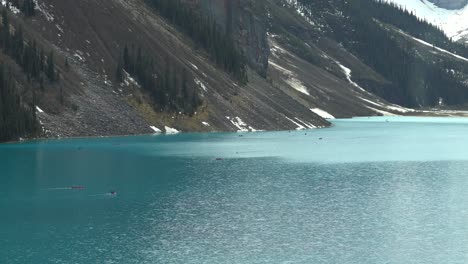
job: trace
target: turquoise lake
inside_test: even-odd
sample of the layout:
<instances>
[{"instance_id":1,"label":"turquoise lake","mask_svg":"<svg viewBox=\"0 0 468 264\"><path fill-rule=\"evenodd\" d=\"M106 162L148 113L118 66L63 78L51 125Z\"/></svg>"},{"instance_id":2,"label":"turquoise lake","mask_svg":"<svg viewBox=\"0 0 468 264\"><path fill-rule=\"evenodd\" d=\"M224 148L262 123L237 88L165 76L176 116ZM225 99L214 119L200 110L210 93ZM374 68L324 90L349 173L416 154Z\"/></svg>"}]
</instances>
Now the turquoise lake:
<instances>
[{"instance_id":1,"label":"turquoise lake","mask_svg":"<svg viewBox=\"0 0 468 264\"><path fill-rule=\"evenodd\" d=\"M27 142L0 145L0 263L330 263L468 263L468 119L454 118L376 117L334 121L332 128L305 131L244 133L189 134ZM116 197L108 193L112 190L117 191ZM69 189L82 185L84 189Z\"/></svg>"}]
</instances>

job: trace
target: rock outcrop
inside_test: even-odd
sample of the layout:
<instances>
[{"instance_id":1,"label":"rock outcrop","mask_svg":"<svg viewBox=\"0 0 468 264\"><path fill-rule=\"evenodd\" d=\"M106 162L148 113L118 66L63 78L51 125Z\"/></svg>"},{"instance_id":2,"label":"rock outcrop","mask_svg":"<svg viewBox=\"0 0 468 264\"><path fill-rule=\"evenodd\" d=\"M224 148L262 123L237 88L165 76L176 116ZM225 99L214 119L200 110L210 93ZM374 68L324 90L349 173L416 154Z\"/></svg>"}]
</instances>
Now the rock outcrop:
<instances>
[{"instance_id":1,"label":"rock outcrop","mask_svg":"<svg viewBox=\"0 0 468 264\"><path fill-rule=\"evenodd\" d=\"M232 34L234 40L237 41L237 45L242 51L250 67L263 77L266 77L268 66L269 49L267 37L267 26L268 26L266 13L263 1L247 0L187 0L207 15L214 17L219 26L225 30L228 34Z\"/></svg>"}]
</instances>

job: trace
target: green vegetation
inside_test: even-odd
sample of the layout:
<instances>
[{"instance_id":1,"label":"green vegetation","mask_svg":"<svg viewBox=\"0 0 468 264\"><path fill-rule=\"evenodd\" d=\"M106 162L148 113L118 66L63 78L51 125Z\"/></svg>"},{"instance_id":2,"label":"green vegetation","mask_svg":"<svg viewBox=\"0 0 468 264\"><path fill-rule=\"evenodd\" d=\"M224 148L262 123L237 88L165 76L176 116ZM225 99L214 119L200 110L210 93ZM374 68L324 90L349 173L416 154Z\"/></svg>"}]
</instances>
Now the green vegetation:
<instances>
[{"instance_id":1,"label":"green vegetation","mask_svg":"<svg viewBox=\"0 0 468 264\"><path fill-rule=\"evenodd\" d=\"M411 13L396 6L383 1L365 0L342 1L338 0L325 1L305 0L297 0L306 7L304 14L313 21L318 21L326 25L322 34L336 40L364 62L391 82L384 87L378 87L355 78L358 82L368 90L392 102L411 107L424 106L433 106L439 104L439 98L443 98L445 104L458 104L465 103L468 99L468 90L463 76L468 76L468 64L460 60L433 56L429 52L423 57L418 51L417 44L407 40L390 27L398 28L413 36L460 55L468 57L468 48L447 38L442 31L425 21L420 20Z\"/></svg>"},{"instance_id":2,"label":"green vegetation","mask_svg":"<svg viewBox=\"0 0 468 264\"><path fill-rule=\"evenodd\" d=\"M177 67L170 63L167 57L164 65L164 70L160 70L156 69L153 58L143 53L141 48L135 49L133 46L130 50L126 45L118 64L116 72L116 78L119 83L123 82L128 74L136 79L143 89L147 91L152 96L155 107L158 111L181 112L185 114L192 115L201 103L197 90L198 89L187 71L182 67Z\"/></svg>"},{"instance_id":3,"label":"green vegetation","mask_svg":"<svg viewBox=\"0 0 468 264\"><path fill-rule=\"evenodd\" d=\"M5 141L17 139L20 136L35 135L39 127L36 118L34 104L25 105L17 91L15 83L8 71L6 71L4 65L0 65L0 141Z\"/></svg>"},{"instance_id":4,"label":"green vegetation","mask_svg":"<svg viewBox=\"0 0 468 264\"><path fill-rule=\"evenodd\" d=\"M37 83L41 91L44 90L44 80L47 79L51 82L57 81L57 74L56 72L53 53L51 51L46 57L44 50L38 47L36 41L29 41L24 38L23 31L21 27L14 28L11 24L8 15L7 8L2 8L2 21L0 31L0 48L2 53L10 58L20 66L30 84ZM32 99L27 103L18 91L15 79L6 65L1 64L0 69L0 141L14 140L21 136L29 136L37 134L39 127L36 119L35 104L35 94L40 90L29 92L34 95ZM24 0L23 4L29 2Z\"/></svg>"},{"instance_id":5,"label":"green vegetation","mask_svg":"<svg viewBox=\"0 0 468 264\"><path fill-rule=\"evenodd\" d=\"M216 23L213 18L200 13L187 6L181 0L146 0L146 2L156 10L164 17L190 37L194 42L208 52L214 62L225 71L231 74L242 84L248 83L244 57L237 49L234 44L231 34L225 33Z\"/></svg>"},{"instance_id":6,"label":"green vegetation","mask_svg":"<svg viewBox=\"0 0 468 264\"><path fill-rule=\"evenodd\" d=\"M0 30L0 47L5 55L7 55L13 59L22 69L26 74L29 80L34 79L39 80L42 78L47 77L52 82L56 80L56 76L55 65L53 56L53 52L50 52L46 60L44 50L38 47L36 41L28 41L24 39L22 27L12 30L9 20L6 8L2 9L2 26Z\"/></svg>"},{"instance_id":7,"label":"green vegetation","mask_svg":"<svg viewBox=\"0 0 468 264\"><path fill-rule=\"evenodd\" d=\"M7 0L6 3L18 9L26 16L34 16L35 14L35 10L36 4L34 0Z\"/></svg>"}]
</instances>

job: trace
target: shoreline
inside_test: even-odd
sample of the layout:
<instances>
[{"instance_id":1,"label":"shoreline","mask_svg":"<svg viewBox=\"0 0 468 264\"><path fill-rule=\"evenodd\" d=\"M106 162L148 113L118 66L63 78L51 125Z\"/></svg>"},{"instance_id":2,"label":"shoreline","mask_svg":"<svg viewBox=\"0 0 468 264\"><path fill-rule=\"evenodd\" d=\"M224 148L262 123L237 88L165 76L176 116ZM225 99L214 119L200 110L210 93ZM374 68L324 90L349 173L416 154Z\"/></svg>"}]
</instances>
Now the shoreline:
<instances>
[{"instance_id":1,"label":"shoreline","mask_svg":"<svg viewBox=\"0 0 468 264\"><path fill-rule=\"evenodd\" d=\"M333 120L349 120L355 118L390 117L403 117L438 118L468 118L468 110L421 110L419 111L411 112L411 114L407 114L390 116L381 115L371 116L357 116L346 118L326 119L332 124L329 126L310 129L292 130L270 130L248 131L212 131L208 132L188 131L180 131L177 133L172 133L126 134L122 135L88 136L57 137L45 137L23 138L21 137L17 140L13 140L4 142L0 142L0 146L3 145L24 143L28 143L36 141L57 141L62 140L85 139L97 139L102 138L107 139L112 138L146 136L170 136L192 134L205 134L228 133L248 133L275 132L298 131L313 131L319 129L325 129L334 127Z\"/></svg>"},{"instance_id":2,"label":"shoreline","mask_svg":"<svg viewBox=\"0 0 468 264\"><path fill-rule=\"evenodd\" d=\"M117 135L95 136L84 136L62 137L46 137L26 138L22 138L19 140L15 140L3 142L0 142L0 147L3 145L11 144L28 143L36 141L58 141L62 140L85 139L104 139L126 137L151 136L171 136L193 134L210 134L231 133L233 134L250 133L279 132L296 131L294 132L303 131L312 131L320 129L326 129L331 128L335 126L332 122L328 127L310 128L298 130L293 129L289 130L268 130L246 131L214 131L208 132L186 131L180 131L177 133L164 133L142 134L133 134ZM353 119L351 118L336 118L339 119Z\"/></svg>"}]
</instances>

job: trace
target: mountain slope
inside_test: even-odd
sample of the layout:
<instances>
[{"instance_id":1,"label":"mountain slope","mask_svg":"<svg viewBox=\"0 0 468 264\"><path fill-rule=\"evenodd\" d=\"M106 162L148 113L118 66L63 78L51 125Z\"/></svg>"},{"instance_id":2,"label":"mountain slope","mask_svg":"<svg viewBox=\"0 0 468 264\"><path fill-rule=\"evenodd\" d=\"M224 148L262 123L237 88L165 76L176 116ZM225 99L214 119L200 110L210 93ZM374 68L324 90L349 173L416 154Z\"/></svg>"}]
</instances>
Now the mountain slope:
<instances>
[{"instance_id":1,"label":"mountain slope","mask_svg":"<svg viewBox=\"0 0 468 264\"><path fill-rule=\"evenodd\" d=\"M324 118L381 115L419 114L413 108L463 104L467 102L468 50L462 45L453 43L439 30L394 7L369 0L342 1L336 0L309 1L305 0L225 0L98 0L92 1L27 0L18 2L35 5L34 9L9 5L4 1L10 23L7 28L16 44L24 34L25 52L33 47L36 52L12 57L12 52L4 47L0 59L13 74L19 98L18 105L41 123L36 130L11 132L9 139L21 136L100 136L182 131L246 131L313 128L330 126Z\"/></svg>"},{"instance_id":2,"label":"mountain slope","mask_svg":"<svg viewBox=\"0 0 468 264\"><path fill-rule=\"evenodd\" d=\"M468 8L467 1L447 1L443 2L434 0L432 2L428 0L385 0L392 3L393 3L406 9L420 18L425 20L433 24L443 30L449 38L451 38L455 41L459 41L464 43L468 43Z\"/></svg>"},{"instance_id":3,"label":"mountain slope","mask_svg":"<svg viewBox=\"0 0 468 264\"><path fill-rule=\"evenodd\" d=\"M183 131L294 129L298 127L297 123L304 127L314 127L327 126L327 122L309 110L313 105L307 100L301 102L270 85L254 72L250 71L248 84L244 86L239 84L223 71L215 67L203 50L197 49L192 41L149 8L143 1L77 1L69 2L48 0L39 2L38 13L34 18L21 19L28 31L47 45L53 47L63 60L67 59L76 77L68 90L75 91L68 96L69 106L65 107L59 112L49 108L46 102L38 104L45 112L38 115L46 130L55 136L107 135L120 134L149 133L154 132L150 127L154 126L162 130L166 127L173 127ZM166 62L188 72L193 78L189 84L196 88L204 100L195 115L190 116L173 112L159 112L152 105L149 95L131 82L125 82L122 86L113 80L114 71L125 44L139 46L158 63L156 67L164 67Z\"/></svg>"},{"instance_id":4,"label":"mountain slope","mask_svg":"<svg viewBox=\"0 0 468 264\"><path fill-rule=\"evenodd\" d=\"M468 75L468 68L463 56L467 51L466 47L452 42L439 30L427 23L419 20L409 13L397 9L393 6L369 0L357 0L344 3L340 1L316 1L300 0L287 2L300 15L308 20L312 27L306 35L303 30L298 30L294 36L301 39L295 43L306 42L309 46L327 43L319 48L319 52L310 52L310 54L324 52L327 56L311 56L310 60L314 60L326 69L333 69L329 65L336 61L334 54L327 53L330 47L337 46L336 50L343 50L349 54L344 57L354 57L363 64L367 66L367 72L359 72L356 68L359 63L346 64L353 74L353 80L368 91L394 103L411 107L431 107L444 103L452 105L465 103L467 96L466 79ZM282 34L291 39L290 30L284 29ZM431 44L427 45L421 45L423 39ZM296 48L297 55L305 48ZM416 40L411 34L415 34L420 39ZM314 39L310 40L309 34L313 34Z\"/></svg>"}]
</instances>

